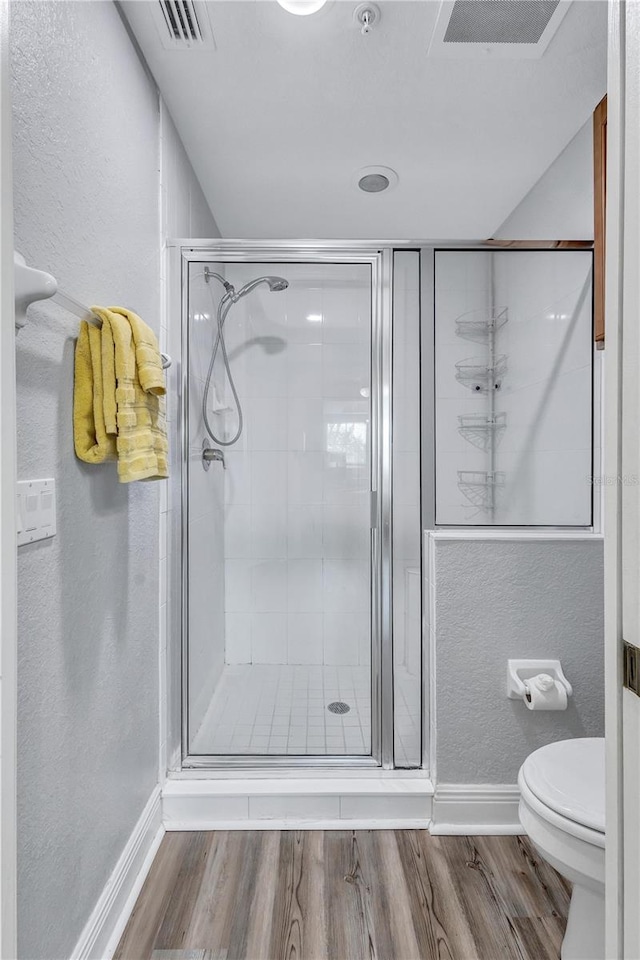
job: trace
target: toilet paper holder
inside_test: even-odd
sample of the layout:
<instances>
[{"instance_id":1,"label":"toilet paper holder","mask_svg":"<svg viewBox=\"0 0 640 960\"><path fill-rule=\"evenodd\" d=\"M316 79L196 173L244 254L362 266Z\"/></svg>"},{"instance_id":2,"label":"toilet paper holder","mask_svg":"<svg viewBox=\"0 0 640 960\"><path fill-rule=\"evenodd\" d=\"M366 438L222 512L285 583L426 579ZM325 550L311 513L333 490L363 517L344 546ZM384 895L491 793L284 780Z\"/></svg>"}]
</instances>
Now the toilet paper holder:
<instances>
[{"instance_id":1,"label":"toilet paper holder","mask_svg":"<svg viewBox=\"0 0 640 960\"><path fill-rule=\"evenodd\" d=\"M507 695L509 699L519 699L530 702L529 682L535 678L539 678L538 682L541 689L545 690L547 683L550 688L551 683L542 679L541 675L552 679L553 685L558 684L563 687L567 697L571 696L573 692L572 687L564 674L559 660L521 660L508 660L507 683Z\"/></svg>"}]
</instances>

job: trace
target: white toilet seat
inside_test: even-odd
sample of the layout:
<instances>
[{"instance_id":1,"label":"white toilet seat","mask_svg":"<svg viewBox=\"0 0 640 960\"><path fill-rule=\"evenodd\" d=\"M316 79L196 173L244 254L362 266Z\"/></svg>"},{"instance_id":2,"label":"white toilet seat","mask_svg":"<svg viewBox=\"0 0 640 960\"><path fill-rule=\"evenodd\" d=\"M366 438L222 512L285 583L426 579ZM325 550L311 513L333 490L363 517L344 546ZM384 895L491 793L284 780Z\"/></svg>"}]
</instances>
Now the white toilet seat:
<instances>
[{"instance_id":1,"label":"white toilet seat","mask_svg":"<svg viewBox=\"0 0 640 960\"><path fill-rule=\"evenodd\" d=\"M605 769L604 740L600 738L582 738L549 744L533 752L525 761L521 768L522 777L534 797L548 809L565 820L569 820L604 837L605 829ZM583 835L588 842L593 842L588 832Z\"/></svg>"},{"instance_id":2,"label":"white toilet seat","mask_svg":"<svg viewBox=\"0 0 640 960\"><path fill-rule=\"evenodd\" d=\"M518 779L522 802L526 803L533 812L556 828L582 841L604 849L605 845L605 836L604 832L587 827L569 818L562 815L541 801L537 795L530 789L522 769Z\"/></svg>"}]
</instances>

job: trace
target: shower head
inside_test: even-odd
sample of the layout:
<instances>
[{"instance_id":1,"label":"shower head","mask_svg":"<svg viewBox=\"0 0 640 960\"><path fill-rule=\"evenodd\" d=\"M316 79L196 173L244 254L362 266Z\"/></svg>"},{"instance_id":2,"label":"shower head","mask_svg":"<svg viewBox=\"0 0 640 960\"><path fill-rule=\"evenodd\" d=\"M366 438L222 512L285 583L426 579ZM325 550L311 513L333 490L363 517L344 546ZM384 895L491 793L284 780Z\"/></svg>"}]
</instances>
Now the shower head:
<instances>
[{"instance_id":1,"label":"shower head","mask_svg":"<svg viewBox=\"0 0 640 960\"><path fill-rule=\"evenodd\" d=\"M288 289L289 283L286 279L276 276L266 278L271 292L278 292Z\"/></svg>"},{"instance_id":2,"label":"shower head","mask_svg":"<svg viewBox=\"0 0 640 960\"><path fill-rule=\"evenodd\" d=\"M244 285L238 292L231 295L231 299L235 302L254 290L257 286L263 283L268 284L270 292L277 292L285 290L289 285L288 281L283 278L275 276L265 276L253 280Z\"/></svg>"}]
</instances>

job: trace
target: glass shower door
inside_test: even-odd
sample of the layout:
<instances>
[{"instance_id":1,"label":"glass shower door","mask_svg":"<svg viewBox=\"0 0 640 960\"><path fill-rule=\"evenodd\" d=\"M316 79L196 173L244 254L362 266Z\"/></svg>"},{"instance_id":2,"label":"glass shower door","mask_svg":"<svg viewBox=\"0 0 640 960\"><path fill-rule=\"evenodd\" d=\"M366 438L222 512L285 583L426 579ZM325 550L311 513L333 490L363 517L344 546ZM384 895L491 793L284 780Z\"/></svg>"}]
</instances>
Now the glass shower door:
<instances>
[{"instance_id":1,"label":"glass shower door","mask_svg":"<svg viewBox=\"0 0 640 960\"><path fill-rule=\"evenodd\" d=\"M368 262L233 261L193 260L188 264L187 591L187 747L190 757L370 757L377 727L372 721L372 666L378 655L372 643L372 578L371 497L376 421L372 376L372 264Z\"/></svg>"}]
</instances>

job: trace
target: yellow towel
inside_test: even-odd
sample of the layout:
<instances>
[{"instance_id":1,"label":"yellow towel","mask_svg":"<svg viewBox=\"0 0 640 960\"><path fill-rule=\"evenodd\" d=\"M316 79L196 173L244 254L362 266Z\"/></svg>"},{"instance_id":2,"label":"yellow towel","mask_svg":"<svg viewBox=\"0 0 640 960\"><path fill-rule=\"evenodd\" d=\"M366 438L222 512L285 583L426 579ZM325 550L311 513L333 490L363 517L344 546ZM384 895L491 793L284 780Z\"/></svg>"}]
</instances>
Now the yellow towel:
<instances>
[{"instance_id":1,"label":"yellow towel","mask_svg":"<svg viewBox=\"0 0 640 960\"><path fill-rule=\"evenodd\" d=\"M135 348L135 357L140 385L145 392L161 396L166 394L165 380L157 338L151 329L141 318L131 311L117 307L111 307L110 311L126 318L130 324Z\"/></svg>"},{"instance_id":2,"label":"yellow towel","mask_svg":"<svg viewBox=\"0 0 640 960\"><path fill-rule=\"evenodd\" d=\"M161 360L155 335L139 317L121 308L92 307L92 311L102 320L102 331L83 320L76 348L76 365L74 387L74 439L78 458L93 463L116 459L119 479L123 482L166 478L168 474L168 447L163 395L165 390Z\"/></svg>"},{"instance_id":3,"label":"yellow towel","mask_svg":"<svg viewBox=\"0 0 640 960\"><path fill-rule=\"evenodd\" d=\"M135 356L130 325L122 316L113 312L109 309L95 306L91 310L102 320L102 351L104 388L104 416L107 432L117 435L120 428L132 428L136 426L135 406L136 400L135 381L136 377Z\"/></svg>"},{"instance_id":4,"label":"yellow towel","mask_svg":"<svg viewBox=\"0 0 640 960\"><path fill-rule=\"evenodd\" d=\"M164 378L157 342L154 334L138 316L119 307L103 308L95 306L91 308L102 320L103 349L105 384L105 397L115 397L115 424L117 431L118 474L121 482L167 478L168 474L168 447L164 403L160 395L165 393ZM111 429L113 421L114 405L110 398L104 408L105 420Z\"/></svg>"},{"instance_id":5,"label":"yellow towel","mask_svg":"<svg viewBox=\"0 0 640 960\"><path fill-rule=\"evenodd\" d=\"M102 313L101 350L103 385L103 409L105 425L108 434L117 435L117 412L116 389L115 358L115 343L111 327L110 315L107 310Z\"/></svg>"},{"instance_id":6,"label":"yellow towel","mask_svg":"<svg viewBox=\"0 0 640 960\"><path fill-rule=\"evenodd\" d=\"M76 456L84 462L95 464L117 459L116 438L108 434L104 419L102 366L101 357L101 330L82 320L75 353L73 430Z\"/></svg>"}]
</instances>

